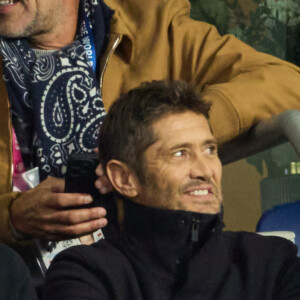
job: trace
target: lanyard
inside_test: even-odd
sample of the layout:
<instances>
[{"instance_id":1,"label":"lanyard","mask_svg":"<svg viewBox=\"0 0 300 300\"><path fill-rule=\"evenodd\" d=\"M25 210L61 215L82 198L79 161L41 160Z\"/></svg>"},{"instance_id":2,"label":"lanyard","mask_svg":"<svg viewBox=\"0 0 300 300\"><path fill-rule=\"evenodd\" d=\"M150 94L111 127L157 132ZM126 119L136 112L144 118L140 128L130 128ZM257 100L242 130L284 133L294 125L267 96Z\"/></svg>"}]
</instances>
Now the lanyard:
<instances>
[{"instance_id":1,"label":"lanyard","mask_svg":"<svg viewBox=\"0 0 300 300\"><path fill-rule=\"evenodd\" d=\"M91 66L93 69L95 73L96 70L96 50L95 45L94 38L90 21L86 13L83 8L83 19L82 23L80 27L80 32L84 48Z\"/></svg>"}]
</instances>

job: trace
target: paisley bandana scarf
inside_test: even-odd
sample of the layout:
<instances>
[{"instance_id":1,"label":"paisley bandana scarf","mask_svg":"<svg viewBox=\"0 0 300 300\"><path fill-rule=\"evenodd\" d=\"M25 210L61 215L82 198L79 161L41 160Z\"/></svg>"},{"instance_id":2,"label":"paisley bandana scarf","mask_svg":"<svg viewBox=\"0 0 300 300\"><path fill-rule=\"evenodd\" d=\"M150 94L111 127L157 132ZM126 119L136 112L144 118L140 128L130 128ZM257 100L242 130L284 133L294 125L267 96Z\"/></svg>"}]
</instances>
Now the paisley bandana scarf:
<instances>
[{"instance_id":1,"label":"paisley bandana scarf","mask_svg":"<svg viewBox=\"0 0 300 300\"><path fill-rule=\"evenodd\" d=\"M32 136L36 151L35 155L40 172L40 178L43 179L50 175L58 177L63 177L66 171L66 166L69 155L73 153L84 152L91 152L97 147L98 131L105 113L97 76L92 68L96 69L96 63L105 47L105 38L108 31L111 17L113 12L100 0L81 0L78 27L78 33L75 42L49 55L37 57L25 39L10 39L0 38L0 52L3 57L4 69L4 75L13 113L24 122L30 124L33 129ZM93 40L98 42L94 45Z\"/></svg>"}]
</instances>

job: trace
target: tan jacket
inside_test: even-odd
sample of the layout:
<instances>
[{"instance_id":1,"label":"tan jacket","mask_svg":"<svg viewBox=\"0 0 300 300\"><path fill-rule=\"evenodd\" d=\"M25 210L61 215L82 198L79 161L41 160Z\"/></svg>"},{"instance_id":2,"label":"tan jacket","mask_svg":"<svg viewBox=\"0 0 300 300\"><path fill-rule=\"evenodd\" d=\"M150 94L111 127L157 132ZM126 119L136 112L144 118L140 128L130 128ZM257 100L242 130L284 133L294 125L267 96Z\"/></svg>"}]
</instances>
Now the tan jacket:
<instances>
[{"instance_id":1,"label":"tan jacket","mask_svg":"<svg viewBox=\"0 0 300 300\"><path fill-rule=\"evenodd\" d=\"M264 119L287 109L300 109L300 68L269 55L258 52L230 35L220 37L214 26L189 19L189 12L190 6L188 0L154 0L150 1L130 0L125 1L115 0L106 0L107 5L115 10L110 29L110 41L106 52L102 59L100 85L104 103L107 109L121 92L125 92L144 81L164 79L181 79L198 85L203 92L204 98L213 102L210 115L212 128L215 135L221 143L229 140L248 129L260 119ZM8 99L4 83L0 80L0 194L5 194L0 197L0 240L9 243L11 239L7 223L8 207L15 194L8 193L11 189L11 129Z\"/></svg>"}]
</instances>

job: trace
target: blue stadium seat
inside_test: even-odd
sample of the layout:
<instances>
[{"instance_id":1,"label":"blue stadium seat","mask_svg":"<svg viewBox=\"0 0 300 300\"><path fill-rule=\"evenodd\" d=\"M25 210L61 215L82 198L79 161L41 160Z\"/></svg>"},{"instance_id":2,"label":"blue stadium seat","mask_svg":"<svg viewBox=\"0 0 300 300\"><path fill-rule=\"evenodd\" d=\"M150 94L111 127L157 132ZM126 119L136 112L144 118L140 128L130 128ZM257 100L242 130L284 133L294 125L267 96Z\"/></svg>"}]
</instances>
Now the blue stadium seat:
<instances>
[{"instance_id":1,"label":"blue stadium seat","mask_svg":"<svg viewBox=\"0 0 300 300\"><path fill-rule=\"evenodd\" d=\"M298 256L300 256L300 201L295 201L297 202L288 203L281 205L275 207L265 212L260 219L257 225L256 232L284 231L290 231L294 232L296 236L295 239L295 243L298 247Z\"/></svg>"}]
</instances>

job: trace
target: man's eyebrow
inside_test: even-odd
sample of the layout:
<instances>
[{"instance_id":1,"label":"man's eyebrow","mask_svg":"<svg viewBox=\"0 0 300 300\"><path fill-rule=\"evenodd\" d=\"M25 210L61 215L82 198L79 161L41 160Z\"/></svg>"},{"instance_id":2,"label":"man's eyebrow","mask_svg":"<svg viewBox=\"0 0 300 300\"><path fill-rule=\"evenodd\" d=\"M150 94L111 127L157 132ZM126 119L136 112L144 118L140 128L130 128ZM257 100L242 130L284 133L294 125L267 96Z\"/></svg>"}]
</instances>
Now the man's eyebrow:
<instances>
[{"instance_id":1,"label":"man's eyebrow","mask_svg":"<svg viewBox=\"0 0 300 300\"><path fill-rule=\"evenodd\" d=\"M189 148L193 145L190 143L180 143L176 144L169 148L171 149L168 150L172 150L180 148Z\"/></svg>"},{"instance_id":2,"label":"man's eyebrow","mask_svg":"<svg viewBox=\"0 0 300 300\"><path fill-rule=\"evenodd\" d=\"M180 148L188 148L192 147L192 143L187 143L183 142L185 143L180 143L176 144L171 147L170 146L170 150L172 150ZM201 143L202 145L213 144L217 145L217 140L214 138L210 139L207 139L205 140Z\"/></svg>"},{"instance_id":3,"label":"man's eyebrow","mask_svg":"<svg viewBox=\"0 0 300 300\"><path fill-rule=\"evenodd\" d=\"M216 144L217 145L218 144L217 139L213 138L209 139L208 139L203 142L203 145L208 144Z\"/></svg>"}]
</instances>

